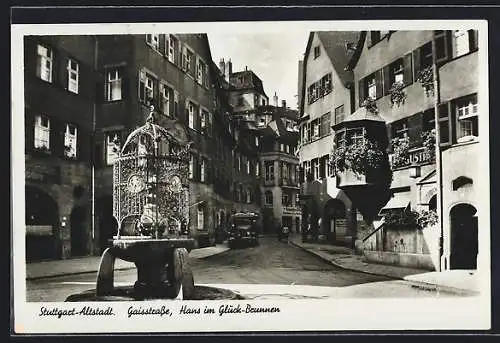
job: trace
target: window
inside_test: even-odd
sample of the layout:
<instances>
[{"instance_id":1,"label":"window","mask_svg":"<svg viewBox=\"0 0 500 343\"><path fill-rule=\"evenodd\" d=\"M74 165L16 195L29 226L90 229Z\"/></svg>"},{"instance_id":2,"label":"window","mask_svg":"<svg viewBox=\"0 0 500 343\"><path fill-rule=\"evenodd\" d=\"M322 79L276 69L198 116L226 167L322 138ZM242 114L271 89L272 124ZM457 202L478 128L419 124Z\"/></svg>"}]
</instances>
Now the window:
<instances>
[{"instance_id":1,"label":"window","mask_svg":"<svg viewBox=\"0 0 500 343\"><path fill-rule=\"evenodd\" d=\"M237 171L240 171L241 169L241 158L239 154L237 152L236 154L236 167Z\"/></svg>"},{"instance_id":2,"label":"window","mask_svg":"<svg viewBox=\"0 0 500 343\"><path fill-rule=\"evenodd\" d=\"M420 48L420 68L423 69L432 66L433 62L432 49L432 42L428 42Z\"/></svg>"},{"instance_id":3,"label":"window","mask_svg":"<svg viewBox=\"0 0 500 343\"><path fill-rule=\"evenodd\" d=\"M76 158L77 154L77 129L75 125L70 124L66 124L66 127L64 139L64 155L67 157L72 158Z\"/></svg>"},{"instance_id":4,"label":"window","mask_svg":"<svg viewBox=\"0 0 500 343\"><path fill-rule=\"evenodd\" d=\"M250 162L248 159L246 162L246 171L249 176L250 174Z\"/></svg>"},{"instance_id":5,"label":"window","mask_svg":"<svg viewBox=\"0 0 500 343\"><path fill-rule=\"evenodd\" d=\"M255 136L255 146L258 147L259 145L259 137L257 136Z\"/></svg>"},{"instance_id":6,"label":"window","mask_svg":"<svg viewBox=\"0 0 500 343\"><path fill-rule=\"evenodd\" d=\"M193 179L194 177L194 157L191 153L190 157L189 166L189 179Z\"/></svg>"},{"instance_id":7,"label":"window","mask_svg":"<svg viewBox=\"0 0 500 343\"><path fill-rule=\"evenodd\" d=\"M375 74L370 75L372 76L367 77L366 81L367 93L369 98L376 99L377 97L377 86Z\"/></svg>"},{"instance_id":8,"label":"window","mask_svg":"<svg viewBox=\"0 0 500 343\"><path fill-rule=\"evenodd\" d=\"M171 63L178 64L178 59L179 43L177 38L170 34L165 36L167 41L165 45L169 48L168 49L167 53L168 59Z\"/></svg>"},{"instance_id":9,"label":"window","mask_svg":"<svg viewBox=\"0 0 500 343\"><path fill-rule=\"evenodd\" d=\"M150 105L154 104L155 94L155 85L157 81L155 80L153 76L150 75L143 71L140 71L140 76L139 74L140 80L139 93L141 101L148 105Z\"/></svg>"},{"instance_id":10,"label":"window","mask_svg":"<svg viewBox=\"0 0 500 343\"><path fill-rule=\"evenodd\" d=\"M341 105L335 108L335 116L334 123L336 124L341 123L344 119L344 105Z\"/></svg>"},{"instance_id":11,"label":"window","mask_svg":"<svg viewBox=\"0 0 500 343\"><path fill-rule=\"evenodd\" d=\"M246 203L251 203L251 191L252 190L248 189L246 191Z\"/></svg>"},{"instance_id":12,"label":"window","mask_svg":"<svg viewBox=\"0 0 500 343\"><path fill-rule=\"evenodd\" d=\"M194 122L195 107L193 103L189 102L188 103L188 127L192 129L195 129Z\"/></svg>"},{"instance_id":13,"label":"window","mask_svg":"<svg viewBox=\"0 0 500 343\"><path fill-rule=\"evenodd\" d=\"M333 74L329 73L324 76L318 81L312 84L308 87L308 103L310 104L314 102L320 98L328 94L332 91L333 87L332 84L332 75Z\"/></svg>"},{"instance_id":14,"label":"window","mask_svg":"<svg viewBox=\"0 0 500 343\"><path fill-rule=\"evenodd\" d=\"M403 119L392 124L393 128L393 137L395 138L399 138L403 139L408 137L409 130L408 125L407 119Z\"/></svg>"},{"instance_id":15,"label":"window","mask_svg":"<svg viewBox=\"0 0 500 343\"><path fill-rule=\"evenodd\" d=\"M312 139L316 139L320 137L320 119L317 119L311 122L312 134Z\"/></svg>"},{"instance_id":16,"label":"window","mask_svg":"<svg viewBox=\"0 0 500 343\"><path fill-rule=\"evenodd\" d=\"M243 96L239 96L237 100L237 106L243 106L244 104L244 100Z\"/></svg>"},{"instance_id":17,"label":"window","mask_svg":"<svg viewBox=\"0 0 500 343\"><path fill-rule=\"evenodd\" d=\"M285 151L284 144L282 143L280 143L280 152L284 152Z\"/></svg>"},{"instance_id":18,"label":"window","mask_svg":"<svg viewBox=\"0 0 500 343\"><path fill-rule=\"evenodd\" d=\"M189 49L185 47L184 50L184 66L183 66L185 71L193 75L194 74L193 65L194 53Z\"/></svg>"},{"instance_id":19,"label":"window","mask_svg":"<svg viewBox=\"0 0 500 343\"><path fill-rule=\"evenodd\" d=\"M403 59L398 59L397 61L393 62L390 66L390 73L391 85L395 83L399 83L404 84L404 74Z\"/></svg>"},{"instance_id":20,"label":"window","mask_svg":"<svg viewBox=\"0 0 500 343\"><path fill-rule=\"evenodd\" d=\"M78 94L79 88L79 63L74 60L69 58L67 67L68 75L68 90L73 93Z\"/></svg>"},{"instance_id":21,"label":"window","mask_svg":"<svg viewBox=\"0 0 500 343\"><path fill-rule=\"evenodd\" d=\"M320 177L320 167L319 160L316 158L311 161L311 166L313 174L313 179L319 179Z\"/></svg>"},{"instance_id":22,"label":"window","mask_svg":"<svg viewBox=\"0 0 500 343\"><path fill-rule=\"evenodd\" d=\"M286 149L286 153L288 153L289 155L290 151L290 145L287 144L286 147L285 151Z\"/></svg>"},{"instance_id":23,"label":"window","mask_svg":"<svg viewBox=\"0 0 500 343\"><path fill-rule=\"evenodd\" d=\"M268 181L273 181L274 179L274 161L266 161L265 164L265 180Z\"/></svg>"},{"instance_id":24,"label":"window","mask_svg":"<svg viewBox=\"0 0 500 343\"><path fill-rule=\"evenodd\" d=\"M205 182L206 180L206 162L205 158L203 158L201 159L200 172L200 180L201 182Z\"/></svg>"},{"instance_id":25,"label":"window","mask_svg":"<svg viewBox=\"0 0 500 343\"><path fill-rule=\"evenodd\" d=\"M162 113L169 116L171 115L172 108L171 110L171 104L174 92L172 88L165 84L163 84L162 87Z\"/></svg>"},{"instance_id":26,"label":"window","mask_svg":"<svg viewBox=\"0 0 500 343\"><path fill-rule=\"evenodd\" d=\"M204 208L203 204L199 205L198 204L197 213L197 229L200 230L204 230L205 228L205 217Z\"/></svg>"},{"instance_id":27,"label":"window","mask_svg":"<svg viewBox=\"0 0 500 343\"><path fill-rule=\"evenodd\" d=\"M200 59L198 59L197 72L197 81L200 85L204 86L208 86L208 82L207 65Z\"/></svg>"},{"instance_id":28,"label":"window","mask_svg":"<svg viewBox=\"0 0 500 343\"><path fill-rule=\"evenodd\" d=\"M35 117L34 132L34 148L50 149L50 121L48 117L39 115Z\"/></svg>"},{"instance_id":29,"label":"window","mask_svg":"<svg viewBox=\"0 0 500 343\"><path fill-rule=\"evenodd\" d=\"M478 110L477 97L475 94L474 96L470 96L457 100L455 105L457 121L457 142L461 142L466 141L478 136Z\"/></svg>"},{"instance_id":30,"label":"window","mask_svg":"<svg viewBox=\"0 0 500 343\"><path fill-rule=\"evenodd\" d=\"M110 132L106 134L106 161L107 165L112 165L117 157L119 152L120 146L120 133L118 132Z\"/></svg>"},{"instance_id":31,"label":"window","mask_svg":"<svg viewBox=\"0 0 500 343\"><path fill-rule=\"evenodd\" d=\"M257 161L255 167L255 173L258 178L260 175L260 162Z\"/></svg>"},{"instance_id":32,"label":"window","mask_svg":"<svg viewBox=\"0 0 500 343\"><path fill-rule=\"evenodd\" d=\"M331 92L332 88L332 74L330 73L328 74L326 74L321 80L321 87L322 93L321 95L323 96Z\"/></svg>"},{"instance_id":33,"label":"window","mask_svg":"<svg viewBox=\"0 0 500 343\"><path fill-rule=\"evenodd\" d=\"M337 131L335 135L335 145L340 148L340 147L344 147L346 143L346 132L344 131Z\"/></svg>"},{"instance_id":34,"label":"window","mask_svg":"<svg viewBox=\"0 0 500 343\"><path fill-rule=\"evenodd\" d=\"M38 44L37 47L37 76L41 79L47 82L52 82L52 77L53 55L52 50L42 45Z\"/></svg>"},{"instance_id":35,"label":"window","mask_svg":"<svg viewBox=\"0 0 500 343\"><path fill-rule=\"evenodd\" d=\"M467 30L455 30L454 32L455 46L455 56L457 57L466 54L470 51L469 40L469 35Z\"/></svg>"},{"instance_id":36,"label":"window","mask_svg":"<svg viewBox=\"0 0 500 343\"><path fill-rule=\"evenodd\" d=\"M350 133L350 144L353 146L360 146L364 144L364 136L363 129L352 129Z\"/></svg>"},{"instance_id":37,"label":"window","mask_svg":"<svg viewBox=\"0 0 500 343\"><path fill-rule=\"evenodd\" d=\"M318 58L320 55L321 49L320 51L320 46L315 46L314 49L314 59Z\"/></svg>"},{"instance_id":38,"label":"window","mask_svg":"<svg viewBox=\"0 0 500 343\"><path fill-rule=\"evenodd\" d=\"M289 196L285 191L282 195L282 205L284 206L288 206L292 205L290 203L290 198Z\"/></svg>"},{"instance_id":39,"label":"window","mask_svg":"<svg viewBox=\"0 0 500 343\"><path fill-rule=\"evenodd\" d=\"M201 110L200 113L200 124L202 132L206 132L207 127L208 113L206 110Z\"/></svg>"},{"instance_id":40,"label":"window","mask_svg":"<svg viewBox=\"0 0 500 343\"><path fill-rule=\"evenodd\" d=\"M117 101L122 99L122 74L120 69L115 68L107 71L106 74L106 101Z\"/></svg>"},{"instance_id":41,"label":"window","mask_svg":"<svg viewBox=\"0 0 500 343\"><path fill-rule=\"evenodd\" d=\"M265 194L265 204L268 205L272 205L273 203L273 195L271 191L266 191Z\"/></svg>"},{"instance_id":42,"label":"window","mask_svg":"<svg viewBox=\"0 0 500 343\"><path fill-rule=\"evenodd\" d=\"M159 50L159 34L147 34L146 37L146 42L150 45L156 50Z\"/></svg>"}]
</instances>

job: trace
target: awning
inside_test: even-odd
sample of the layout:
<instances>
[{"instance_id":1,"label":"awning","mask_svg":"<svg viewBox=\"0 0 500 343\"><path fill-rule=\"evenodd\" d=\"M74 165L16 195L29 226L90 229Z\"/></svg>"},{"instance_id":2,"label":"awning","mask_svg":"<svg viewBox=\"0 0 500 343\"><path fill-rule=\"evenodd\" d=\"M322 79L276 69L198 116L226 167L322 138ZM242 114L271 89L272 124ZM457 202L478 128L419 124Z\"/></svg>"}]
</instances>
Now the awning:
<instances>
[{"instance_id":1,"label":"awning","mask_svg":"<svg viewBox=\"0 0 500 343\"><path fill-rule=\"evenodd\" d=\"M411 196L410 192L401 192L399 193L394 193L390 200L387 203L380 211L379 213L382 213L386 211L398 209L404 209L408 207L410 203L410 200Z\"/></svg>"}]
</instances>

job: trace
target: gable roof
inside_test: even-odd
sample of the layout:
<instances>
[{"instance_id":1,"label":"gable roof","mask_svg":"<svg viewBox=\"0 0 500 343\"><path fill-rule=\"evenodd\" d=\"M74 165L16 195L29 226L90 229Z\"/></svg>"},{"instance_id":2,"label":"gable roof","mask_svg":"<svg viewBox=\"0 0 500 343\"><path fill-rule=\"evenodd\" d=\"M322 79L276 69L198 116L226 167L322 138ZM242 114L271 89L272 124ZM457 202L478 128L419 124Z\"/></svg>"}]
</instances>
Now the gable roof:
<instances>
[{"instance_id":1,"label":"gable roof","mask_svg":"<svg viewBox=\"0 0 500 343\"><path fill-rule=\"evenodd\" d=\"M359 45L360 38L362 35L362 31L318 31L314 32L310 32L304 57L302 72L302 85L300 103L300 108L302 115L304 107L306 88L306 76L308 57L311 50L314 35L317 34L319 39L325 50L337 74L342 81L344 87L350 87L353 81L353 72L347 67L357 51L357 45Z\"/></svg>"}]
</instances>

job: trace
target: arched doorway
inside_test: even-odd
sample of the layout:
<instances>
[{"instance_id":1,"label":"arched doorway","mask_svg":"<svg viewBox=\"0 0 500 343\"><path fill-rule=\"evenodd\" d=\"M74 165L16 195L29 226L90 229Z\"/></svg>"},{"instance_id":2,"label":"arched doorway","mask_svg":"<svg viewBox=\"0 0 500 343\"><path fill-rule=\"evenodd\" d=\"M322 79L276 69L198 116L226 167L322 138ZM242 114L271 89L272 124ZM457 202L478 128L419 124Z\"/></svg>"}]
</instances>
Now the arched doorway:
<instances>
[{"instance_id":1,"label":"arched doorway","mask_svg":"<svg viewBox=\"0 0 500 343\"><path fill-rule=\"evenodd\" d=\"M328 237L331 242L345 242L345 238L348 232L347 227L346 210L345 206L343 202L337 199L330 199L325 205L324 209L322 222L323 224L321 229Z\"/></svg>"},{"instance_id":2,"label":"arched doorway","mask_svg":"<svg viewBox=\"0 0 500 343\"><path fill-rule=\"evenodd\" d=\"M99 228L99 243L101 254L106 248L110 246L109 240L117 233L118 225L116 220L113 215L113 199L111 195L107 195L100 198L97 202Z\"/></svg>"},{"instance_id":3,"label":"arched doorway","mask_svg":"<svg viewBox=\"0 0 500 343\"><path fill-rule=\"evenodd\" d=\"M429 205L429 210L431 210L436 211L437 209L437 197L438 196L434 195L430 198L429 202L428 207Z\"/></svg>"},{"instance_id":4,"label":"arched doorway","mask_svg":"<svg viewBox=\"0 0 500 343\"><path fill-rule=\"evenodd\" d=\"M477 269L478 238L478 223L476 213L477 211L475 207L469 204L462 203L454 206L450 211L451 239L450 269Z\"/></svg>"},{"instance_id":5,"label":"arched doorway","mask_svg":"<svg viewBox=\"0 0 500 343\"><path fill-rule=\"evenodd\" d=\"M26 260L29 261L58 258L58 242L57 238L58 234L57 230L58 226L59 216L58 206L54 199L46 193L35 187L27 186L25 190L25 198L26 210L25 214L26 230Z\"/></svg>"}]
</instances>

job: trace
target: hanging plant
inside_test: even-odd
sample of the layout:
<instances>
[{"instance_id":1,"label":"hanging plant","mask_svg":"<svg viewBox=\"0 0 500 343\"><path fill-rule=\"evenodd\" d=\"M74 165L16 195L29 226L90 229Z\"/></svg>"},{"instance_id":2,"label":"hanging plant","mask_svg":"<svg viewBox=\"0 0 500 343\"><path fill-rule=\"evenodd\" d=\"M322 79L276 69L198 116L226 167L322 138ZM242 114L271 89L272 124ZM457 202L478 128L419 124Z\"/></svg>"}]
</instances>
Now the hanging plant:
<instances>
[{"instance_id":1,"label":"hanging plant","mask_svg":"<svg viewBox=\"0 0 500 343\"><path fill-rule=\"evenodd\" d=\"M434 161L435 159L435 146L436 140L435 129L434 129L430 131L426 131L422 132L421 136L423 144L424 149L425 147L425 152L429 159L429 161Z\"/></svg>"},{"instance_id":2,"label":"hanging plant","mask_svg":"<svg viewBox=\"0 0 500 343\"><path fill-rule=\"evenodd\" d=\"M417 224L420 229L426 228L427 227L436 225L439 221L439 219L436 211L432 210L420 210L419 212L418 210Z\"/></svg>"},{"instance_id":3,"label":"hanging plant","mask_svg":"<svg viewBox=\"0 0 500 343\"><path fill-rule=\"evenodd\" d=\"M407 96L404 90L405 85L401 82L395 82L391 87L388 92L390 95L390 99L393 106L395 105L399 106L405 102Z\"/></svg>"},{"instance_id":4,"label":"hanging plant","mask_svg":"<svg viewBox=\"0 0 500 343\"><path fill-rule=\"evenodd\" d=\"M385 155L384 151L380 147L378 143L365 139L363 144L352 145L348 147L344 146L336 147L333 150L329 161L336 171L342 172L349 169L358 174L365 174L370 171L379 169L384 166Z\"/></svg>"},{"instance_id":5,"label":"hanging plant","mask_svg":"<svg viewBox=\"0 0 500 343\"><path fill-rule=\"evenodd\" d=\"M376 100L369 96L362 102L361 107L365 107L367 111L368 111L373 114L378 114L378 109L377 105Z\"/></svg>"},{"instance_id":6,"label":"hanging plant","mask_svg":"<svg viewBox=\"0 0 500 343\"><path fill-rule=\"evenodd\" d=\"M392 168L399 168L407 165L409 156L409 150L410 146L408 137L401 138L396 137L391 140L391 145L393 153L392 154L392 163L391 161Z\"/></svg>"},{"instance_id":7,"label":"hanging plant","mask_svg":"<svg viewBox=\"0 0 500 343\"><path fill-rule=\"evenodd\" d=\"M434 82L433 67L429 66L425 68L420 70L417 75L417 81L419 81L424 89L427 96L435 95L434 94Z\"/></svg>"}]
</instances>

